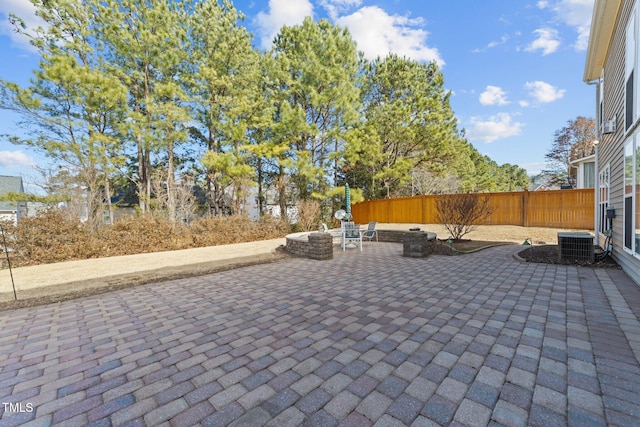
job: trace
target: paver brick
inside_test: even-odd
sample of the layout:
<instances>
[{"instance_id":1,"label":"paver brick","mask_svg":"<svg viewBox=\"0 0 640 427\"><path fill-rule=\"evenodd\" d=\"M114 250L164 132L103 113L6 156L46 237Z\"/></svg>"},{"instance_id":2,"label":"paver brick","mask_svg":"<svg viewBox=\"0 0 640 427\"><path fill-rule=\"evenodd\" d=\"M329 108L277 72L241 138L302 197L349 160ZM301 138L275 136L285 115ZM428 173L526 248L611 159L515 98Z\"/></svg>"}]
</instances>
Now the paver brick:
<instances>
[{"instance_id":1,"label":"paver brick","mask_svg":"<svg viewBox=\"0 0 640 427\"><path fill-rule=\"evenodd\" d=\"M88 420L93 423L106 417L110 416L110 415L135 403L135 399L132 394L128 394L109 401L102 404L88 411Z\"/></svg>"},{"instance_id":2,"label":"paver brick","mask_svg":"<svg viewBox=\"0 0 640 427\"><path fill-rule=\"evenodd\" d=\"M469 386L452 378L445 378L439 386L435 392L449 400L457 403L461 402L465 395Z\"/></svg>"},{"instance_id":3,"label":"paver brick","mask_svg":"<svg viewBox=\"0 0 640 427\"><path fill-rule=\"evenodd\" d=\"M464 425L471 427L479 425L488 425L492 411L488 407L469 399L464 399L459 406L454 416L454 421L458 422Z\"/></svg>"},{"instance_id":4,"label":"paver brick","mask_svg":"<svg viewBox=\"0 0 640 427\"><path fill-rule=\"evenodd\" d=\"M554 390L541 386L536 386L533 395L533 403L555 412L565 417L567 413L567 396L564 394Z\"/></svg>"},{"instance_id":5,"label":"paver brick","mask_svg":"<svg viewBox=\"0 0 640 427\"><path fill-rule=\"evenodd\" d=\"M300 410L306 414L310 414L315 412L319 410L327 404L331 400L333 396L328 393L322 389L318 388L313 391L302 398L296 403L296 407Z\"/></svg>"},{"instance_id":6,"label":"paver brick","mask_svg":"<svg viewBox=\"0 0 640 427\"><path fill-rule=\"evenodd\" d=\"M293 371L287 371L272 379L268 384L277 391L280 391L290 386L300 379L301 377L299 374Z\"/></svg>"},{"instance_id":7,"label":"paver brick","mask_svg":"<svg viewBox=\"0 0 640 427\"><path fill-rule=\"evenodd\" d=\"M191 406L186 410L173 417L170 421L171 427L178 427L196 425L201 421L214 413L216 411L211 404L205 400L193 406Z\"/></svg>"},{"instance_id":8,"label":"paver brick","mask_svg":"<svg viewBox=\"0 0 640 427\"><path fill-rule=\"evenodd\" d=\"M456 403L438 395L433 395L422 409L421 414L426 417L442 425L449 424L457 410L458 406Z\"/></svg>"},{"instance_id":9,"label":"paver brick","mask_svg":"<svg viewBox=\"0 0 640 427\"><path fill-rule=\"evenodd\" d=\"M377 390L386 396L392 399L398 398L405 390L409 384L408 382L402 379L392 375L382 381L377 388Z\"/></svg>"},{"instance_id":10,"label":"paver brick","mask_svg":"<svg viewBox=\"0 0 640 427\"><path fill-rule=\"evenodd\" d=\"M334 427L338 425L338 420L330 414L324 410L320 410L311 416L306 419L302 425L305 427Z\"/></svg>"},{"instance_id":11,"label":"paver brick","mask_svg":"<svg viewBox=\"0 0 640 427\"><path fill-rule=\"evenodd\" d=\"M344 418L356 408L360 401L359 398L348 391L344 390L337 395L329 402L325 405L324 409L330 414L339 420Z\"/></svg>"},{"instance_id":12,"label":"paver brick","mask_svg":"<svg viewBox=\"0 0 640 427\"><path fill-rule=\"evenodd\" d=\"M225 406L237 400L238 398L246 393L246 389L240 384L236 384L224 389L210 398L209 401L218 411Z\"/></svg>"},{"instance_id":13,"label":"paver brick","mask_svg":"<svg viewBox=\"0 0 640 427\"><path fill-rule=\"evenodd\" d=\"M245 412L241 405L236 403L232 403L227 405L209 416L203 419L201 423L204 426L225 426L231 424L235 420L242 416Z\"/></svg>"},{"instance_id":14,"label":"paver brick","mask_svg":"<svg viewBox=\"0 0 640 427\"><path fill-rule=\"evenodd\" d=\"M387 414L388 414L401 421L406 425L410 425L416 417L417 417L424 406L424 402L413 397L407 394L402 394L391 404L387 410Z\"/></svg>"},{"instance_id":15,"label":"paver brick","mask_svg":"<svg viewBox=\"0 0 640 427\"><path fill-rule=\"evenodd\" d=\"M289 407L295 404L299 399L300 395L288 387L287 389L282 390L261 405L265 409L273 416L275 416L285 410Z\"/></svg>"},{"instance_id":16,"label":"paver brick","mask_svg":"<svg viewBox=\"0 0 640 427\"><path fill-rule=\"evenodd\" d=\"M305 418L305 415L295 407L291 407L286 410L274 418L268 423L267 422L266 427L296 427L301 426Z\"/></svg>"},{"instance_id":17,"label":"paver brick","mask_svg":"<svg viewBox=\"0 0 640 427\"><path fill-rule=\"evenodd\" d=\"M361 398L365 397L375 389L378 385L379 381L367 375L362 375L357 379L352 382L348 385L347 390L351 392L357 396Z\"/></svg>"},{"instance_id":18,"label":"paver brick","mask_svg":"<svg viewBox=\"0 0 640 427\"><path fill-rule=\"evenodd\" d=\"M491 419L501 424L509 426L519 426L523 427L526 426L529 415L527 411L513 404L503 400L499 400L493 410Z\"/></svg>"},{"instance_id":19,"label":"paver brick","mask_svg":"<svg viewBox=\"0 0 640 427\"><path fill-rule=\"evenodd\" d=\"M375 422L384 414L387 409L393 402L393 400L376 391L373 391L357 406L356 411L364 415L371 420Z\"/></svg>"},{"instance_id":20,"label":"paver brick","mask_svg":"<svg viewBox=\"0 0 640 427\"><path fill-rule=\"evenodd\" d=\"M139 418L140 418L142 422L142 417L158 407L153 398L148 398L146 399L137 401L136 403L127 407L117 411L110 416L110 419L113 425L118 425L131 424L130 422ZM144 424L136 424L139 425L146 425Z\"/></svg>"}]
</instances>

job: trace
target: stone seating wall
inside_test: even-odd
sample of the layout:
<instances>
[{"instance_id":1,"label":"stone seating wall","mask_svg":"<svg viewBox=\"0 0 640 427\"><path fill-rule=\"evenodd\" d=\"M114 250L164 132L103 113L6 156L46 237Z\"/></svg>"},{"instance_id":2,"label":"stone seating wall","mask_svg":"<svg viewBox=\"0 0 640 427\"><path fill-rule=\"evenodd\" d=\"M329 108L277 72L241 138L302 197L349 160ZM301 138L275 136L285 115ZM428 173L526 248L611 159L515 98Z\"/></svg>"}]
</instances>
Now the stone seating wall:
<instances>
[{"instance_id":1,"label":"stone seating wall","mask_svg":"<svg viewBox=\"0 0 640 427\"><path fill-rule=\"evenodd\" d=\"M314 232L310 233L297 233L286 236L286 249L291 255L317 260L328 260L333 259L333 236L329 233ZM436 241L436 237L435 233L419 231L387 230L378 230L378 242L403 243L403 256L410 257L426 257L433 253Z\"/></svg>"},{"instance_id":2,"label":"stone seating wall","mask_svg":"<svg viewBox=\"0 0 640 427\"><path fill-rule=\"evenodd\" d=\"M315 232L313 233L298 233L286 236L286 249L291 255L317 260L329 260L333 258L333 237L328 233Z\"/></svg>"}]
</instances>

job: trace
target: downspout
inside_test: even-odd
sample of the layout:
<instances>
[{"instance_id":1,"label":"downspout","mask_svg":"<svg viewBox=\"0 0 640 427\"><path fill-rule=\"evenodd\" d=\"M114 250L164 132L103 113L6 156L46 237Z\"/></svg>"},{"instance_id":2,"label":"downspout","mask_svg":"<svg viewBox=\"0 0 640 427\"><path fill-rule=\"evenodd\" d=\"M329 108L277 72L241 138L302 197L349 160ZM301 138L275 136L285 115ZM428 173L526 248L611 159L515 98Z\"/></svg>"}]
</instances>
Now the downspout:
<instances>
[{"instance_id":1,"label":"downspout","mask_svg":"<svg viewBox=\"0 0 640 427\"><path fill-rule=\"evenodd\" d=\"M600 97L603 95L599 93L599 87L596 86L596 95L597 93L596 102L596 138L593 142L595 149L594 182L594 225L595 245L599 247L599 242L600 238L599 234L599 200L600 196L599 169L599 143L601 136L601 128L599 124L601 121L599 116L600 110L599 106L600 104ZM586 82L587 85L597 85L601 82L601 79L591 80Z\"/></svg>"}]
</instances>

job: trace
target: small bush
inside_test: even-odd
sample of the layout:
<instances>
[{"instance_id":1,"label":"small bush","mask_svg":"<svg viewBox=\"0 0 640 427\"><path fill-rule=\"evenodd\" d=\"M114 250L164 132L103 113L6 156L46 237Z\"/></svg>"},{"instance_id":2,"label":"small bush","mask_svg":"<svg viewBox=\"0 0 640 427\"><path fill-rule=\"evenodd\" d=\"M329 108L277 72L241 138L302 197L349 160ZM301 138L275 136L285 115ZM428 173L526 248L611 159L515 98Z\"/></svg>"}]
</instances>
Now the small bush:
<instances>
[{"instance_id":1,"label":"small bush","mask_svg":"<svg viewBox=\"0 0 640 427\"><path fill-rule=\"evenodd\" d=\"M99 230L99 234L103 243L103 256L112 256L183 249L191 247L192 242L189 237L187 228L179 223L172 222L165 218L144 215L137 217L129 217L116 221L113 226L105 226Z\"/></svg>"},{"instance_id":2,"label":"small bush","mask_svg":"<svg viewBox=\"0 0 640 427\"><path fill-rule=\"evenodd\" d=\"M467 234L474 230L476 226L486 221L490 216L492 212L489 202L489 197L477 194L465 193L442 196L436 200L436 222L444 226L449 232L453 240L460 240Z\"/></svg>"},{"instance_id":3,"label":"small bush","mask_svg":"<svg viewBox=\"0 0 640 427\"><path fill-rule=\"evenodd\" d=\"M89 227L71 216L65 211L57 209L50 209L35 217L24 218L17 227L12 227L6 231L11 235L7 238L9 246L14 250L11 254L12 262L15 266L57 262L74 259L78 259L78 248L82 248L82 257L93 257L97 255L94 246L91 231Z\"/></svg>"},{"instance_id":4,"label":"small bush","mask_svg":"<svg viewBox=\"0 0 640 427\"><path fill-rule=\"evenodd\" d=\"M302 200L297 204L298 216L298 226L301 231L308 231L317 230L320 224L321 216L321 205L319 201L315 200Z\"/></svg>"},{"instance_id":5,"label":"small bush","mask_svg":"<svg viewBox=\"0 0 640 427\"><path fill-rule=\"evenodd\" d=\"M283 236L289 232L289 227L286 223L269 216L262 217L259 221L252 221L246 216L237 215L233 216L220 216L200 219L191 223L190 227L191 237L195 247L227 244L269 239Z\"/></svg>"}]
</instances>

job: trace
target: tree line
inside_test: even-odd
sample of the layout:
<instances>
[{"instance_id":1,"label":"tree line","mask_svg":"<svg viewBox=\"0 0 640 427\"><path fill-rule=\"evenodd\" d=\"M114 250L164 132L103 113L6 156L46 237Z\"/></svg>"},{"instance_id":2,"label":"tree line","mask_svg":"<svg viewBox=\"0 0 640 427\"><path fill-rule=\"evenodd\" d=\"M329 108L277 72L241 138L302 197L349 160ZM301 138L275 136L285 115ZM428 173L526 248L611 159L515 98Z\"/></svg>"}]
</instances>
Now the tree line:
<instances>
[{"instance_id":1,"label":"tree line","mask_svg":"<svg viewBox=\"0 0 640 427\"><path fill-rule=\"evenodd\" d=\"M373 60L364 59L348 31L323 20L305 19L301 25L283 27L274 39L272 48L263 52L253 46L252 36L242 24L244 17L229 0L177 1L109 0L31 0L47 27L27 28L21 17L11 16L15 30L24 34L41 56L28 88L0 79L0 107L19 113L21 133L3 136L14 143L37 148L64 167L50 174L52 193L70 185L81 188L87 199L90 220L100 218L106 210L113 219L114 202L128 196L142 213L161 211L175 221L189 198L200 195L203 211L211 215L242 212L247 195L254 193L261 213L269 203L279 205L282 213L301 200L317 199L332 205L346 182L354 189L354 197L375 198L408 195L418 193L498 191L519 190L530 182L524 169L510 164L500 165L477 151L466 139L451 108L443 76L436 63L423 63L393 54Z\"/></svg>"}]
</instances>

